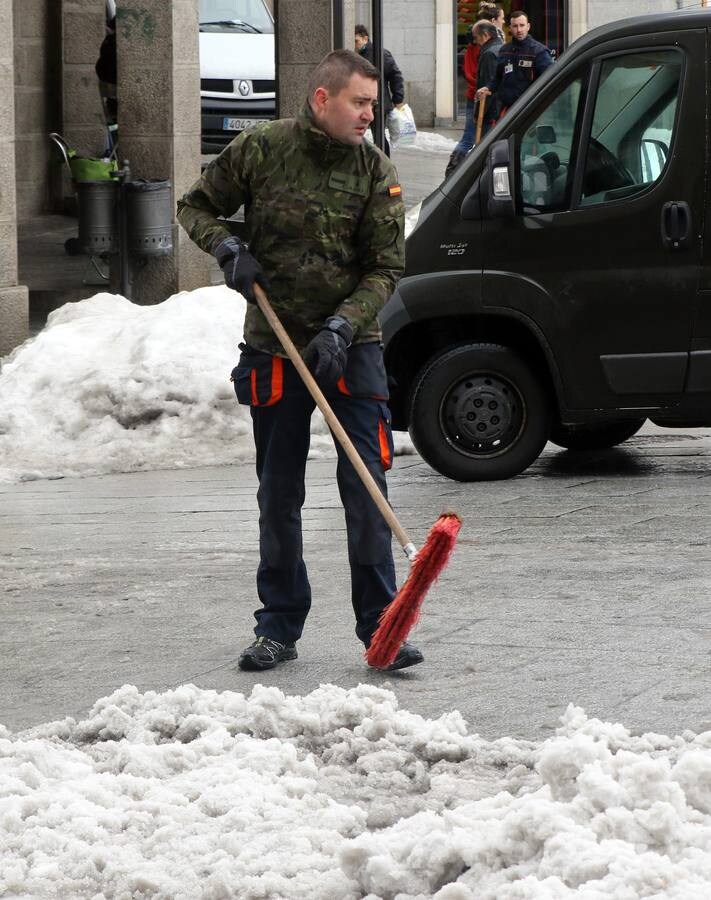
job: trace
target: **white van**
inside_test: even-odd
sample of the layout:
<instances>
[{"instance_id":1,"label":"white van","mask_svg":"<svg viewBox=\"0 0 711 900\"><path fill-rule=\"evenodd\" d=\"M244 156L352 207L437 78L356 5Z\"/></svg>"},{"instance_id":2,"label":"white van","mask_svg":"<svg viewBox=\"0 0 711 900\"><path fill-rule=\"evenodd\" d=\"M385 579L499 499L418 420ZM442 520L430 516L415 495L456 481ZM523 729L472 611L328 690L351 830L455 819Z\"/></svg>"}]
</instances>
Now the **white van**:
<instances>
[{"instance_id":1,"label":"white van","mask_svg":"<svg viewBox=\"0 0 711 900\"><path fill-rule=\"evenodd\" d=\"M200 0L199 8L202 145L202 153L218 152L240 132L256 123L273 119L275 114L275 66L274 23L271 13L264 0Z\"/></svg>"},{"instance_id":2,"label":"white van","mask_svg":"<svg viewBox=\"0 0 711 900\"><path fill-rule=\"evenodd\" d=\"M201 91L202 153L218 152L240 132L256 123L273 119L275 115L275 61L274 22L270 8L264 0L199 0L199 46ZM115 0L105 0L107 24L116 16Z\"/></svg>"}]
</instances>

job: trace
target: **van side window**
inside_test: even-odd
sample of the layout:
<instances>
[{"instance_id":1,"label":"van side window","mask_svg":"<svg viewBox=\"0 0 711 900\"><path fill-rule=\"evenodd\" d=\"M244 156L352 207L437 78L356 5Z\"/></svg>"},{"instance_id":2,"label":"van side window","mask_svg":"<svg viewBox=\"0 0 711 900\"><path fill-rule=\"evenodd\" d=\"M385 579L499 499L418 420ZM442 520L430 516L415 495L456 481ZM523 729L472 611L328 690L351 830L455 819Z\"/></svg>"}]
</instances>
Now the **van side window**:
<instances>
[{"instance_id":1,"label":"van side window","mask_svg":"<svg viewBox=\"0 0 711 900\"><path fill-rule=\"evenodd\" d=\"M678 50L651 50L639 53L626 54L602 61L590 136L587 142L580 205L587 206L631 197L644 190L662 176L669 156L680 84L683 56Z\"/></svg>"},{"instance_id":2,"label":"van side window","mask_svg":"<svg viewBox=\"0 0 711 900\"><path fill-rule=\"evenodd\" d=\"M519 207L525 215L566 209L570 203L570 190L575 162L573 151L575 140L575 127L581 104L583 79L579 78L569 84L524 130L519 149Z\"/></svg>"}]
</instances>

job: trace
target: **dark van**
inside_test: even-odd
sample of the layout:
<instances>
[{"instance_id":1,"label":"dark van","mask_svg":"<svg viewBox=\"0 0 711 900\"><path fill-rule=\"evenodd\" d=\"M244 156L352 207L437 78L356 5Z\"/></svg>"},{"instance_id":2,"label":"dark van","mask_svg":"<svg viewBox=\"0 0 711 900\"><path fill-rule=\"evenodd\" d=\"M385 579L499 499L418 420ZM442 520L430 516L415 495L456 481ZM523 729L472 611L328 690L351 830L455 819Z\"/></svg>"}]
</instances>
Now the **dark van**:
<instances>
[{"instance_id":1,"label":"dark van","mask_svg":"<svg viewBox=\"0 0 711 900\"><path fill-rule=\"evenodd\" d=\"M499 479L517 475L535 460L548 440L570 449L610 448L634 435L648 418L659 426L711 426L711 233L706 210L709 203L709 65L710 11L691 10L630 19L595 29L580 39L532 86L448 180L423 203L417 225L408 238L406 273L381 315L386 345L386 363L394 385L391 401L394 427L409 430L422 457L441 474L461 481Z\"/></svg>"}]
</instances>

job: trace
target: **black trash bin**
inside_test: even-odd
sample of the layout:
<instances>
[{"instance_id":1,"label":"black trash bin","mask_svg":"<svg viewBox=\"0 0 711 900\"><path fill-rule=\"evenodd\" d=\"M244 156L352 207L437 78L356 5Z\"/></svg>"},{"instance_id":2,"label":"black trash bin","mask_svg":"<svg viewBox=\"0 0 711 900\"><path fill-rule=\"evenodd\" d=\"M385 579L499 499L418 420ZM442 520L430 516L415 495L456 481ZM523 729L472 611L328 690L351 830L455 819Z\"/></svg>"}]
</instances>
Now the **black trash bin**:
<instances>
[{"instance_id":1,"label":"black trash bin","mask_svg":"<svg viewBox=\"0 0 711 900\"><path fill-rule=\"evenodd\" d=\"M129 181L125 185L127 243L129 252L138 256L162 256L172 253L172 239L173 207L171 193L171 182L167 180L146 180Z\"/></svg>"},{"instance_id":2,"label":"black trash bin","mask_svg":"<svg viewBox=\"0 0 711 900\"><path fill-rule=\"evenodd\" d=\"M79 220L78 235L79 243L82 250L91 256L98 256L117 252L119 248L118 223L118 198L119 186L117 182L112 180L103 180L99 181L76 181Z\"/></svg>"}]
</instances>

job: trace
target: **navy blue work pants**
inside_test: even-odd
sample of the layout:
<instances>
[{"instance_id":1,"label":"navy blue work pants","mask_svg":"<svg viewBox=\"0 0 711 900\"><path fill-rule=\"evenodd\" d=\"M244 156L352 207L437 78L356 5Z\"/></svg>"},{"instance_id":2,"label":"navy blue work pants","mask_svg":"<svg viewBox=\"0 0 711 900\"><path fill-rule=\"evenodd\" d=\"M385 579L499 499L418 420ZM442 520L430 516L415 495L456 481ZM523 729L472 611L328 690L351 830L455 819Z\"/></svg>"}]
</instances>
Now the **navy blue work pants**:
<instances>
[{"instance_id":1,"label":"navy blue work pants","mask_svg":"<svg viewBox=\"0 0 711 900\"><path fill-rule=\"evenodd\" d=\"M284 360L283 397L275 405L251 407L259 489L260 561L257 574L257 588L262 607L255 611L255 633L285 643L298 641L311 605L311 589L303 556L301 511L305 498L304 476L310 440L310 420L315 405L292 364ZM356 635L367 647L381 612L395 596L396 587L390 530L341 447L338 443L337 482L345 513L351 580L351 597L356 619ZM329 403L382 491L386 494L385 471L392 453L392 441L388 408L382 401L353 397L334 392L328 396Z\"/></svg>"}]
</instances>

